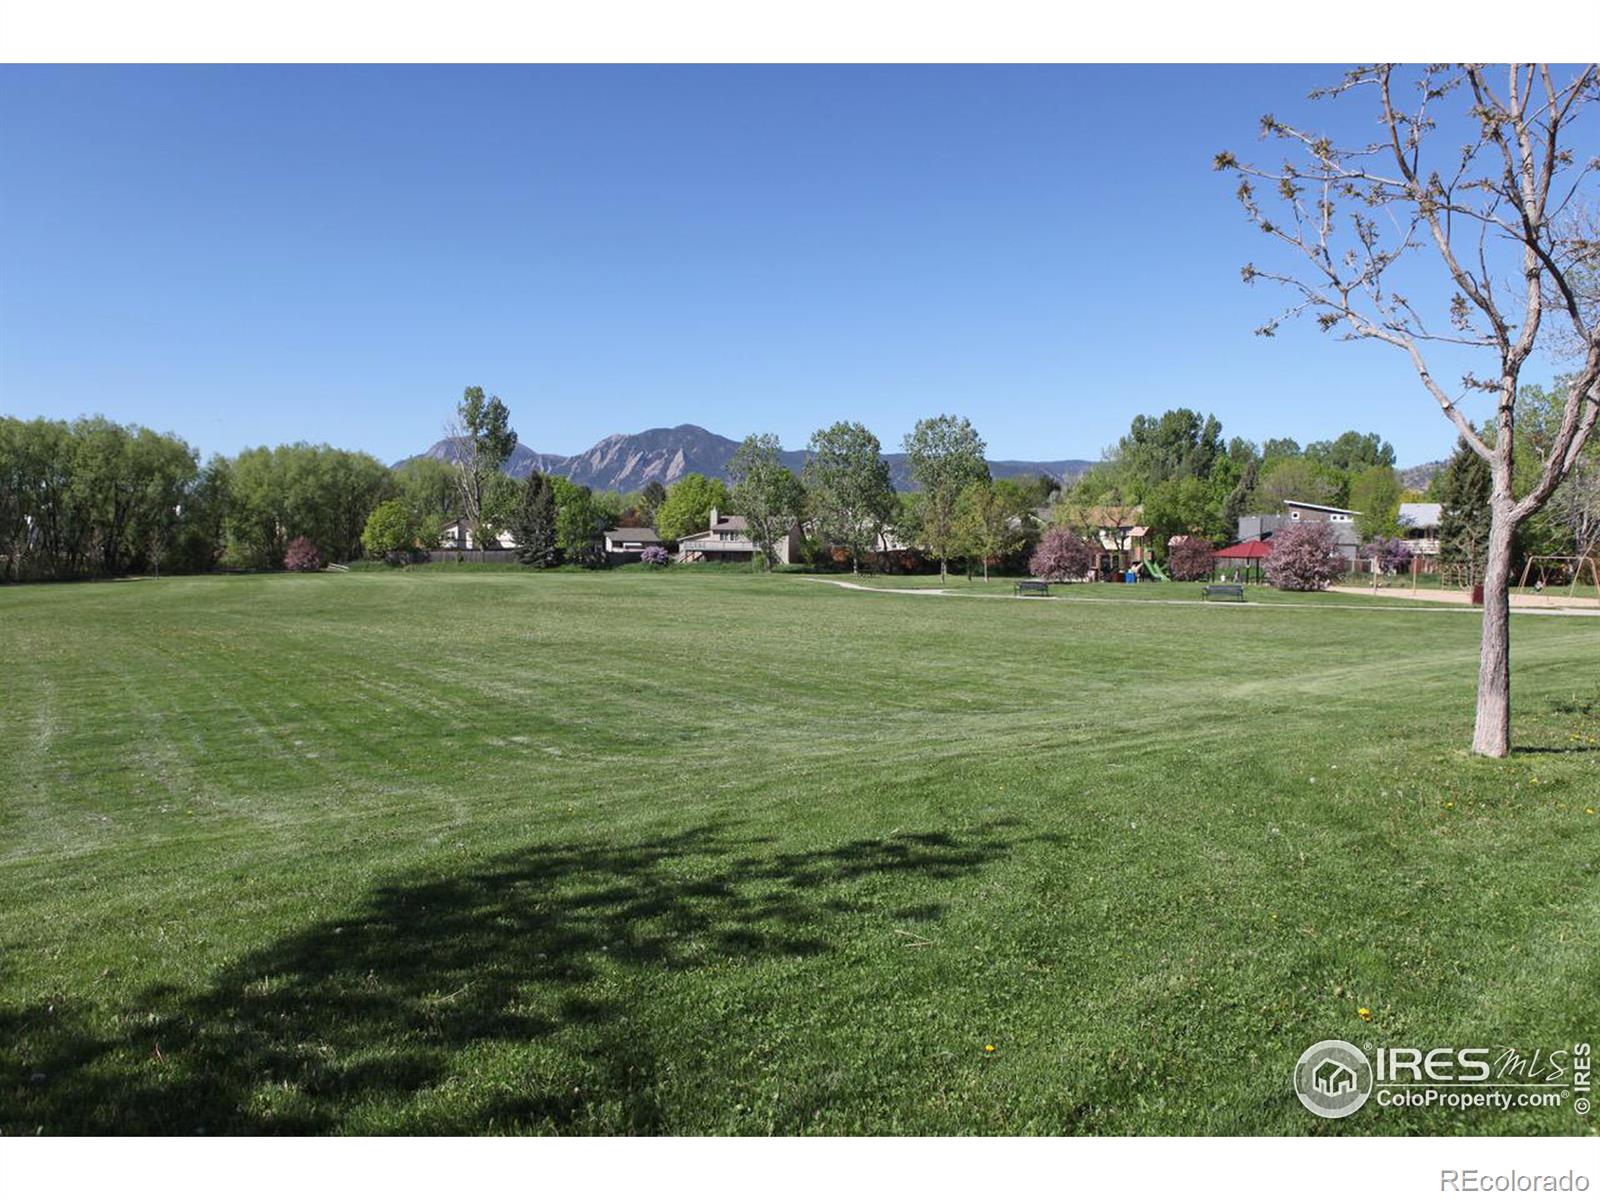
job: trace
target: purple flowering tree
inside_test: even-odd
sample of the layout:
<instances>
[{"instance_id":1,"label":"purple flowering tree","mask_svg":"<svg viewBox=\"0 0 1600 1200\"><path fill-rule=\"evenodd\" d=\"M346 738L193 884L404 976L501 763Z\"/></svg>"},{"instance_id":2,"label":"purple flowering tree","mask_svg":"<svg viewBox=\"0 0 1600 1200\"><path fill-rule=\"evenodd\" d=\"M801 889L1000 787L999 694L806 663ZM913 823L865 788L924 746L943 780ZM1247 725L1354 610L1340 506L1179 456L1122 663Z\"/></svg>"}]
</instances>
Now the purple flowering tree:
<instances>
[{"instance_id":1,"label":"purple flowering tree","mask_svg":"<svg viewBox=\"0 0 1600 1200\"><path fill-rule=\"evenodd\" d=\"M323 566L323 557L318 547L307 538L301 537L292 541L287 548L284 561L285 570L308 572L320 571Z\"/></svg>"},{"instance_id":2,"label":"purple flowering tree","mask_svg":"<svg viewBox=\"0 0 1600 1200\"><path fill-rule=\"evenodd\" d=\"M664 547L656 545L647 547L642 551L641 560L645 565L655 568L667 567L669 560L669 555Z\"/></svg>"},{"instance_id":3,"label":"purple flowering tree","mask_svg":"<svg viewBox=\"0 0 1600 1200\"><path fill-rule=\"evenodd\" d=\"M1345 570L1345 560L1339 552L1333 528L1327 523L1307 521L1281 529L1272 537L1270 554L1265 563L1265 572L1269 582L1282 591L1322 591Z\"/></svg>"},{"instance_id":4,"label":"purple flowering tree","mask_svg":"<svg viewBox=\"0 0 1600 1200\"><path fill-rule=\"evenodd\" d=\"M1362 555L1377 562L1379 570L1387 574L1399 574L1409 569L1413 555L1410 547L1398 538L1380 537L1362 548Z\"/></svg>"}]
</instances>

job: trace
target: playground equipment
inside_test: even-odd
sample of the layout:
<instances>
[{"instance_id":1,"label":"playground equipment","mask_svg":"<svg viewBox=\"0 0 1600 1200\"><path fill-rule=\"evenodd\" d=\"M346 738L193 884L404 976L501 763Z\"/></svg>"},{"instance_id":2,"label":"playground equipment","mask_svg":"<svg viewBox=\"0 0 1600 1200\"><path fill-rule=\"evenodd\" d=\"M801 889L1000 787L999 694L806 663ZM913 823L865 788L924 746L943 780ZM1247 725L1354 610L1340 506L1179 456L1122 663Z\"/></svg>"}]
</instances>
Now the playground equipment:
<instances>
[{"instance_id":1,"label":"playground equipment","mask_svg":"<svg viewBox=\"0 0 1600 1200\"><path fill-rule=\"evenodd\" d=\"M1155 579L1164 582L1170 582L1169 577L1158 563L1153 560L1145 559L1144 564Z\"/></svg>"},{"instance_id":2,"label":"playground equipment","mask_svg":"<svg viewBox=\"0 0 1600 1200\"><path fill-rule=\"evenodd\" d=\"M1542 593L1552 581L1557 586L1565 582L1568 586L1568 596L1575 596L1586 569L1590 582L1594 585L1597 598L1600 598L1600 556L1591 555L1575 556L1549 555L1535 555L1528 558L1518 585L1519 591L1527 588L1530 574L1537 572L1535 588Z\"/></svg>"}]
</instances>

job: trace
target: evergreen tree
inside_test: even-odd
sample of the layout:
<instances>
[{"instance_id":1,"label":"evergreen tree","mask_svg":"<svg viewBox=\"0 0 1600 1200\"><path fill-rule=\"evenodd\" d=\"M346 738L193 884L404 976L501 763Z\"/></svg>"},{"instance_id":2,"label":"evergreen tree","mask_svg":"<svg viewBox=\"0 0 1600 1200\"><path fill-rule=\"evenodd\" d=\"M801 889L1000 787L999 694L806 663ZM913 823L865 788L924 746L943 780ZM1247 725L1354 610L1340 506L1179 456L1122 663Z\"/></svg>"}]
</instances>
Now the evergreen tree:
<instances>
[{"instance_id":1,"label":"evergreen tree","mask_svg":"<svg viewBox=\"0 0 1600 1200\"><path fill-rule=\"evenodd\" d=\"M1443 470L1439 492L1442 509L1440 531L1441 558L1447 563L1467 565L1477 577L1487 556L1492 484L1490 465L1459 438L1455 451Z\"/></svg>"},{"instance_id":2,"label":"evergreen tree","mask_svg":"<svg viewBox=\"0 0 1600 1200\"><path fill-rule=\"evenodd\" d=\"M513 531L518 545L518 559L527 566L555 566L560 560L557 538L557 510L555 494L546 476L537 471L531 471L524 484Z\"/></svg>"}]
</instances>

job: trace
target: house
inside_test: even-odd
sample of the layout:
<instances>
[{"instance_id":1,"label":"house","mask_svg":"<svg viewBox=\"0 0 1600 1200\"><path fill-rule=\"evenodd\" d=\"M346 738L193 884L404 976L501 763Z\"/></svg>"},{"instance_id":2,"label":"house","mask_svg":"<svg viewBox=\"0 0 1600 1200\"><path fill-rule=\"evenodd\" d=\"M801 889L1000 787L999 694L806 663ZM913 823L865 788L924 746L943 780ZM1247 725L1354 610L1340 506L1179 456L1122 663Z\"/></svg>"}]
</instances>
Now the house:
<instances>
[{"instance_id":1,"label":"house","mask_svg":"<svg viewBox=\"0 0 1600 1200\"><path fill-rule=\"evenodd\" d=\"M1402 540L1417 561L1419 570L1430 571L1437 569L1440 551L1440 527L1442 520L1442 503L1402 503L1399 508L1399 522L1402 528Z\"/></svg>"},{"instance_id":2,"label":"house","mask_svg":"<svg viewBox=\"0 0 1600 1200\"><path fill-rule=\"evenodd\" d=\"M655 529L646 527L620 527L604 530L603 535L605 552L609 560L614 562L621 561L637 560L648 547L663 545Z\"/></svg>"},{"instance_id":3,"label":"house","mask_svg":"<svg viewBox=\"0 0 1600 1200\"><path fill-rule=\"evenodd\" d=\"M749 562L759 550L751 539L747 520L743 516L723 515L714 506L709 512L709 528L679 539L679 562ZM776 562L788 564L800 561L802 534L797 521L775 545Z\"/></svg>"},{"instance_id":4,"label":"house","mask_svg":"<svg viewBox=\"0 0 1600 1200\"><path fill-rule=\"evenodd\" d=\"M1315 503L1290 500L1285 502L1281 513L1240 516L1235 534L1238 542L1269 541L1276 530L1300 523L1326 523L1332 528L1340 554L1353 566L1358 556L1360 540L1355 531L1354 518L1360 514L1356 511Z\"/></svg>"},{"instance_id":5,"label":"house","mask_svg":"<svg viewBox=\"0 0 1600 1200\"><path fill-rule=\"evenodd\" d=\"M480 547L475 542L470 524L463 519L456 519L446 525L441 533L440 548L458 550L511 550L517 548L517 543L513 534L508 530L502 530L494 540Z\"/></svg>"}]
</instances>

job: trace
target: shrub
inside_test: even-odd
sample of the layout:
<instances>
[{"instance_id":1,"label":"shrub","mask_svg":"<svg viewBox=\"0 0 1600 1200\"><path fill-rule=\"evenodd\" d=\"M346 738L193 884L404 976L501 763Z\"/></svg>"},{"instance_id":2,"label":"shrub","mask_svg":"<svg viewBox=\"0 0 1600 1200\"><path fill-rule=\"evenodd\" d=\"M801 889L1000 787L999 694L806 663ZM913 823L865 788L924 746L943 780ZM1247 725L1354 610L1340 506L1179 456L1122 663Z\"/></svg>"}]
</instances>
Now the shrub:
<instances>
[{"instance_id":1,"label":"shrub","mask_svg":"<svg viewBox=\"0 0 1600 1200\"><path fill-rule=\"evenodd\" d=\"M1037 578L1052 582L1060 582L1083 578L1091 568L1096 558L1095 552L1088 542L1068 528L1057 526L1046 531L1029 560L1029 570Z\"/></svg>"},{"instance_id":2,"label":"shrub","mask_svg":"<svg viewBox=\"0 0 1600 1200\"><path fill-rule=\"evenodd\" d=\"M290 543L285 554L284 564L285 570L312 572L322 570L323 560L321 552L308 538L300 537Z\"/></svg>"},{"instance_id":3,"label":"shrub","mask_svg":"<svg viewBox=\"0 0 1600 1200\"><path fill-rule=\"evenodd\" d=\"M1209 579L1212 573L1215 548L1209 541L1191 534L1170 548L1168 570L1174 580L1183 581L1197 581Z\"/></svg>"},{"instance_id":4,"label":"shrub","mask_svg":"<svg viewBox=\"0 0 1600 1200\"><path fill-rule=\"evenodd\" d=\"M1271 552L1265 563L1265 572L1269 582L1281 590L1294 591L1316 591L1325 589L1345 568L1345 562L1338 549L1334 531L1329 524L1318 522L1303 522L1280 530L1273 536Z\"/></svg>"},{"instance_id":5,"label":"shrub","mask_svg":"<svg viewBox=\"0 0 1600 1200\"><path fill-rule=\"evenodd\" d=\"M1403 572L1409 568L1413 555L1411 550L1401 539L1384 537L1377 539L1362 548L1362 555L1376 561L1380 570L1385 573L1396 574Z\"/></svg>"},{"instance_id":6,"label":"shrub","mask_svg":"<svg viewBox=\"0 0 1600 1200\"><path fill-rule=\"evenodd\" d=\"M669 555L665 548L659 545L646 547L641 554L641 562L653 568L659 568L667 566L669 561Z\"/></svg>"}]
</instances>

